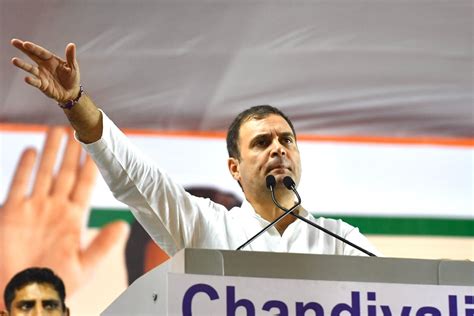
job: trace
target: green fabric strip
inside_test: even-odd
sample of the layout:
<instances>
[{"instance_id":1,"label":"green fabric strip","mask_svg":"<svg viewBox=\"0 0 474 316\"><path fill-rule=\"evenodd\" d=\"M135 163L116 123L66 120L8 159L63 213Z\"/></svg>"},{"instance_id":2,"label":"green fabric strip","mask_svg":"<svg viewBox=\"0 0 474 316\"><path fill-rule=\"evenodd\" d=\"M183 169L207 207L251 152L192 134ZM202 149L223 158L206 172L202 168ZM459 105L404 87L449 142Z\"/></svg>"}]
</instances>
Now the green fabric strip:
<instances>
[{"instance_id":1,"label":"green fabric strip","mask_svg":"<svg viewBox=\"0 0 474 316\"><path fill-rule=\"evenodd\" d=\"M420 235L443 236L474 237L474 219L460 219L405 217L378 217L334 215L317 214L321 216L333 218L339 218L352 225L358 227L363 234L392 235ZM129 210L109 209L93 209L90 216L88 227L98 228L117 220L122 220L132 224L134 218Z\"/></svg>"},{"instance_id":2,"label":"green fabric strip","mask_svg":"<svg viewBox=\"0 0 474 316\"><path fill-rule=\"evenodd\" d=\"M418 235L445 236L474 237L474 220L470 219L457 219L435 218L421 218L399 217L370 217L348 216L337 216L334 218L339 218L352 225L358 227L363 234L392 235Z\"/></svg>"}]
</instances>

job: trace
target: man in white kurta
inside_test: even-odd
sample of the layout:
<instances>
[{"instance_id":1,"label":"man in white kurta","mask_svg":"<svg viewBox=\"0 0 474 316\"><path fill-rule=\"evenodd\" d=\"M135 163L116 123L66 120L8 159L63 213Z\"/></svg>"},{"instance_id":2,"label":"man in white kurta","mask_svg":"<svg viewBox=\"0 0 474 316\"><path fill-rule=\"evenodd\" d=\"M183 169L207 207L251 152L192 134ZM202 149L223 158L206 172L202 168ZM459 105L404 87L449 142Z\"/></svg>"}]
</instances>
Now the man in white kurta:
<instances>
[{"instance_id":1,"label":"man in white kurta","mask_svg":"<svg viewBox=\"0 0 474 316\"><path fill-rule=\"evenodd\" d=\"M13 64L31 74L24 80L58 102L76 132L76 138L81 141L96 163L115 197L129 206L136 217L156 242L170 255L185 247L235 249L283 213L273 202L266 184L266 178L271 175L276 178L275 195L282 206L290 209L295 203L295 195L283 185L283 178L291 177L297 185L301 176L301 162L294 129L290 120L279 110L270 106L253 107L239 114L229 128L227 140L229 172L242 188L245 198L242 206L227 211L225 207L204 199L191 196L160 169L141 155L111 121L97 107L81 86L79 68L76 58L76 46L70 43L66 48L66 61L36 44L15 39L11 43L31 58L37 64L31 64L19 58L12 58ZM286 216L244 249L248 250L328 254L361 255L361 252L290 216ZM296 213L373 252L373 248L364 236L355 228L339 220L315 218L302 207L297 207Z\"/></svg>"},{"instance_id":2,"label":"man in white kurta","mask_svg":"<svg viewBox=\"0 0 474 316\"><path fill-rule=\"evenodd\" d=\"M245 199L241 207L235 207L228 211L225 207L210 200L196 197L185 192L182 186L174 182L168 175L152 162L143 157L127 138L113 123L104 113L103 118L103 131L101 139L93 143L83 145L95 161L107 183L117 199L130 206L134 215L154 240L170 255L183 248L235 249L270 223L256 213L251 204ZM332 237L297 219L287 227L282 235L273 227L250 244L245 250L349 255L363 255L360 251L339 241ZM301 209L300 215L370 251L376 251L359 230L340 220L321 218L314 218L307 210Z\"/></svg>"}]
</instances>

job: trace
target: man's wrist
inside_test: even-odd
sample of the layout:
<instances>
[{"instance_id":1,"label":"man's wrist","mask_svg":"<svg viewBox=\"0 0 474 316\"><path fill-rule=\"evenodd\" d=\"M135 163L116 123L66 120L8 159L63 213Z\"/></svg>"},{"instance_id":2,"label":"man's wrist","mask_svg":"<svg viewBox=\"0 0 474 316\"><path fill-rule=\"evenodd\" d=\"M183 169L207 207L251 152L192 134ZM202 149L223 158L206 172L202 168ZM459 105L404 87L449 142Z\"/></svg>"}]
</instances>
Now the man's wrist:
<instances>
[{"instance_id":1,"label":"man's wrist","mask_svg":"<svg viewBox=\"0 0 474 316\"><path fill-rule=\"evenodd\" d=\"M70 109L75 106L74 105L78 103L78 102L82 96L84 91L82 85L80 85L79 88L79 92L76 98L68 101L65 103L60 103L58 102L59 107L60 107L63 109L71 110Z\"/></svg>"}]
</instances>

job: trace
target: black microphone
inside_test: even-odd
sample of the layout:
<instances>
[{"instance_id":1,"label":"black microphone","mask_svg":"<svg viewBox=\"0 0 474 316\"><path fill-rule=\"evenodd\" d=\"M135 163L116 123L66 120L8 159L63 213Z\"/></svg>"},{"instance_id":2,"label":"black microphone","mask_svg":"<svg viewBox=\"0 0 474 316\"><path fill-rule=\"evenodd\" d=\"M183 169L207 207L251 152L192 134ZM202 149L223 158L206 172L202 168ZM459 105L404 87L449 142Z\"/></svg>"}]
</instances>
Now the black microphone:
<instances>
[{"instance_id":1,"label":"black microphone","mask_svg":"<svg viewBox=\"0 0 474 316\"><path fill-rule=\"evenodd\" d=\"M296 185L292 178L290 176L286 176L283 180L283 183L286 188L290 190L292 190L296 188ZM298 193L297 196L299 196Z\"/></svg>"},{"instance_id":2,"label":"black microphone","mask_svg":"<svg viewBox=\"0 0 474 316\"><path fill-rule=\"evenodd\" d=\"M291 215L322 231L343 242L370 256L377 256L369 251L368 251L361 247L338 235L315 223L305 218L298 214L291 213ZM295 183L291 177L287 176L283 180L283 184L288 190L292 190L297 197L299 202L301 202L300 197L296 189ZM289 211L278 203L274 197L274 193L272 189L272 198L276 206L285 212Z\"/></svg>"},{"instance_id":3,"label":"black microphone","mask_svg":"<svg viewBox=\"0 0 474 316\"><path fill-rule=\"evenodd\" d=\"M274 176L272 175L270 175L266 177L266 187L270 190L272 191L274 188L276 184L276 180Z\"/></svg>"},{"instance_id":4,"label":"black microphone","mask_svg":"<svg viewBox=\"0 0 474 316\"><path fill-rule=\"evenodd\" d=\"M239 247L235 250L240 250L249 244L255 239L277 223L285 217L290 214L295 214L291 213L301 204L301 199L299 199L299 195L297 195L298 197L298 201L294 206L289 209L285 209L281 206L279 204L275 198L274 193L274 189L276 185L276 181L274 175L270 175L266 177L266 184L267 188L271 191L272 195L272 199L275 204L281 209L285 212L282 214L269 224Z\"/></svg>"}]
</instances>

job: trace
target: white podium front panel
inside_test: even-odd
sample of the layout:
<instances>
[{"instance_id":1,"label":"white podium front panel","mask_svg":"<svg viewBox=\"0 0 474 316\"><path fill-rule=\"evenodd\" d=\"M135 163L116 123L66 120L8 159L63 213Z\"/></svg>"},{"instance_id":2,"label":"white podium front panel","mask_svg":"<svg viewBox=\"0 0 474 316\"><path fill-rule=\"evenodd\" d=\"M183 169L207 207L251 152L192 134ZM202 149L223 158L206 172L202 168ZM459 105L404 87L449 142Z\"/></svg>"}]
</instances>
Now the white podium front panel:
<instances>
[{"instance_id":1,"label":"white podium front panel","mask_svg":"<svg viewBox=\"0 0 474 316\"><path fill-rule=\"evenodd\" d=\"M417 316L421 315L440 316L474 315L474 263L465 261L428 260L342 256L230 251L226 250L184 249L165 263L139 278L104 311L101 315L184 315L210 315L211 310L216 315L245 315L247 308L251 316L254 310L256 315L304 315L305 308L315 315L366 315L370 316L385 315ZM239 302L248 307L240 307Z\"/></svg>"}]
</instances>

